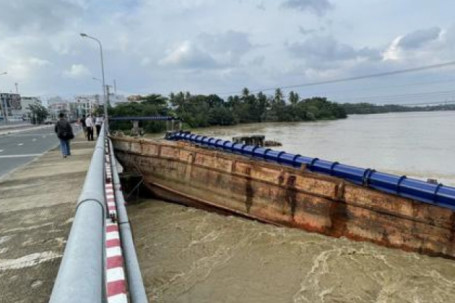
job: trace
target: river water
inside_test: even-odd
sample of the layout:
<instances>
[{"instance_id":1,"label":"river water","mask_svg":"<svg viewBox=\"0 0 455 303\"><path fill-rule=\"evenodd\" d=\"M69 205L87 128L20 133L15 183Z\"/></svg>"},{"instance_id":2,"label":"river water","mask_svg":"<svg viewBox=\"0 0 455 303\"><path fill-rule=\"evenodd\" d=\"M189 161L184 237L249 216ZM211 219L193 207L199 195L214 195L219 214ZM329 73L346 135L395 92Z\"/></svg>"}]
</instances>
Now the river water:
<instances>
[{"instance_id":1,"label":"river water","mask_svg":"<svg viewBox=\"0 0 455 303\"><path fill-rule=\"evenodd\" d=\"M455 261L429 257L381 247L368 243L353 242L343 238L337 239L294 229L277 227L231 216L223 216L161 201L149 199L127 207L132 222L142 271L148 294L152 302L296 302L455 302ZM302 123L273 123L253 124L222 128L200 129L197 133L228 139L237 135L260 134L283 143L281 150L362 167L370 167L381 171L402 174L417 178L435 178L447 185L455 185L455 112L425 112L351 116L345 120Z\"/></svg>"}]
</instances>

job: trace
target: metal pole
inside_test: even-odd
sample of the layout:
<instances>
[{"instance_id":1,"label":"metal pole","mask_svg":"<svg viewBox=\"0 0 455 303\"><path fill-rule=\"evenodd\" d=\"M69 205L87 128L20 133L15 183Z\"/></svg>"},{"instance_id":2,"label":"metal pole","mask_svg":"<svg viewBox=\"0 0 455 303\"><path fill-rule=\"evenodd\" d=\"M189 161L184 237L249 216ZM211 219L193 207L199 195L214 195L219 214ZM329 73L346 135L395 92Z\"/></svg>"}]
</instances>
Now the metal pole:
<instances>
[{"instance_id":1,"label":"metal pole","mask_svg":"<svg viewBox=\"0 0 455 303\"><path fill-rule=\"evenodd\" d=\"M109 96L110 92L109 85L106 85L105 90L106 88L106 104L109 104ZM106 112L107 105L105 106L105 110Z\"/></svg>"},{"instance_id":2,"label":"metal pole","mask_svg":"<svg viewBox=\"0 0 455 303\"><path fill-rule=\"evenodd\" d=\"M2 109L3 119L4 117L4 122L6 123L8 122L7 117L7 111L6 104L6 100L4 100L4 98L0 96ZM0 76L5 75L7 75L7 72L2 72L1 74L0 72Z\"/></svg>"},{"instance_id":3,"label":"metal pole","mask_svg":"<svg viewBox=\"0 0 455 303\"><path fill-rule=\"evenodd\" d=\"M110 139L109 140L110 154L112 166L113 178L118 215L118 223L120 230L123 251L125 256L125 262L131 301L135 303L144 303L148 302L141 273L133 239L131 228L127 213L125 206L125 202L123 194L121 190L121 183L118 175L117 164L114 153L113 145Z\"/></svg>"},{"instance_id":4,"label":"metal pole","mask_svg":"<svg viewBox=\"0 0 455 303\"><path fill-rule=\"evenodd\" d=\"M92 77L92 79L100 82L102 86L103 94L105 90L102 80L99 79L95 77ZM104 94L103 97L104 99ZM97 105L99 105L98 103Z\"/></svg>"},{"instance_id":5,"label":"metal pole","mask_svg":"<svg viewBox=\"0 0 455 303\"><path fill-rule=\"evenodd\" d=\"M106 120L107 118L107 107L106 88L105 83L104 66L104 62L103 53L102 44L100 40L94 37L88 35L84 33L79 34L83 37L89 38L96 41L99 45L100 49L101 69L102 75L103 95L104 101L104 114Z\"/></svg>"}]
</instances>

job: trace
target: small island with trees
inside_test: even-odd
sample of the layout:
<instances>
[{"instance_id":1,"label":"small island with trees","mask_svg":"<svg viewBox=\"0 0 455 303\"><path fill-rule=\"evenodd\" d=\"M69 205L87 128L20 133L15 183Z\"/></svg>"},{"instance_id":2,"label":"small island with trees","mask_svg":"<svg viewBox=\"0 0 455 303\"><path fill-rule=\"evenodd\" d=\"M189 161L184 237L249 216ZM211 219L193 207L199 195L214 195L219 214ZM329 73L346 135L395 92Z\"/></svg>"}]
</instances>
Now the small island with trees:
<instances>
[{"instance_id":1,"label":"small island with trees","mask_svg":"<svg viewBox=\"0 0 455 303\"><path fill-rule=\"evenodd\" d=\"M109 114L114 117L119 116L174 116L182 120L186 128L197 128L213 126L227 126L245 123L276 122L296 122L343 119L352 114L372 114L398 112L436 111L455 110L455 104L410 106L391 104L378 105L367 103L338 103L331 101L324 97L301 98L296 92L291 91L286 98L281 89L276 89L274 95L266 95L261 92L253 94L245 87L240 95L229 96L226 100L214 94L206 95L193 95L188 92L171 93L168 97L158 94L153 94L142 96L135 96L135 102L122 103L109 108ZM165 130L163 123L148 121L141 124L146 132L160 132ZM132 126L127 122L115 122L114 129L128 130Z\"/></svg>"},{"instance_id":2,"label":"small island with trees","mask_svg":"<svg viewBox=\"0 0 455 303\"><path fill-rule=\"evenodd\" d=\"M273 122L291 122L325 120L343 119L347 117L347 113L341 105L330 101L323 97L315 97L303 99L295 92L290 92L287 101L280 89L276 89L274 96L268 96L261 92L252 95L246 87L240 95L230 96L225 100L216 95L192 95L188 92L171 93L168 97L157 94L137 97L137 102L122 103L109 110L110 116L175 116L181 119L188 128L196 128L214 126L226 126L244 123ZM164 130L164 124L151 121L142 124L146 132L158 132ZM116 122L115 129L128 129L131 124L123 122Z\"/></svg>"}]
</instances>

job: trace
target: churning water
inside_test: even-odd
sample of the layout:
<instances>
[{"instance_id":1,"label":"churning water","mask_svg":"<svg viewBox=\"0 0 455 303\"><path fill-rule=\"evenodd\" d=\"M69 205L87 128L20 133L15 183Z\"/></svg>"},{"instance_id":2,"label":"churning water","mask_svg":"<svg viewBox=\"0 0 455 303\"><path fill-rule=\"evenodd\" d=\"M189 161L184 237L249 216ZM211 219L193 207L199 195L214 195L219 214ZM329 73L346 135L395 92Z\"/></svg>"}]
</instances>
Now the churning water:
<instances>
[{"instance_id":1,"label":"churning water","mask_svg":"<svg viewBox=\"0 0 455 303\"><path fill-rule=\"evenodd\" d=\"M236 217L228 217L156 200L145 200L138 204L129 206L128 210L134 229L134 236L148 294L152 302L303 302L455 302L455 261L429 257L381 247L368 243L353 242L343 238L335 239L294 229L276 227ZM226 139L243 134L265 134L266 138L280 141L284 145L278 149L313 157L419 178L435 178L447 185L455 185L455 112L434 112L352 116L345 120L307 123L271 123L244 125L226 128L201 129L197 132Z\"/></svg>"}]
</instances>

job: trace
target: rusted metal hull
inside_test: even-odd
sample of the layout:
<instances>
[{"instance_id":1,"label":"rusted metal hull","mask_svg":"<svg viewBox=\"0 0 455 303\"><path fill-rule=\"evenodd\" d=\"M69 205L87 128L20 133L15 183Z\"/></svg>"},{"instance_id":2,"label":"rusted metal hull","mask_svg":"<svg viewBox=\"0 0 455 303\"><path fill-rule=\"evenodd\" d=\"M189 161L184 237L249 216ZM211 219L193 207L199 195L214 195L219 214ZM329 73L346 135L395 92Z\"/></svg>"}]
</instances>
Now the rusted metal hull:
<instances>
[{"instance_id":1,"label":"rusted metal hull","mask_svg":"<svg viewBox=\"0 0 455 303\"><path fill-rule=\"evenodd\" d=\"M214 208L275 224L294 227L335 237L345 237L359 241L368 241L381 245L436 256L455 258L454 231L455 214L451 210L380 192L350 183L337 178L325 176L308 171L303 168L297 169L206 149L180 142L157 141L137 139L126 137L113 137L113 141L117 157L124 166L140 173L149 189L160 197L185 204L205 208Z\"/></svg>"}]
</instances>

